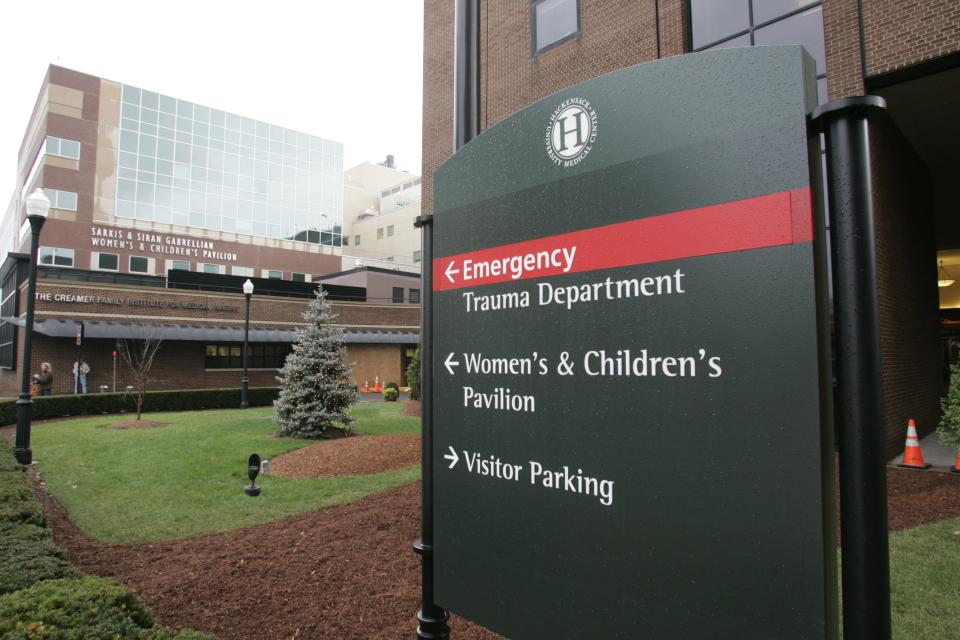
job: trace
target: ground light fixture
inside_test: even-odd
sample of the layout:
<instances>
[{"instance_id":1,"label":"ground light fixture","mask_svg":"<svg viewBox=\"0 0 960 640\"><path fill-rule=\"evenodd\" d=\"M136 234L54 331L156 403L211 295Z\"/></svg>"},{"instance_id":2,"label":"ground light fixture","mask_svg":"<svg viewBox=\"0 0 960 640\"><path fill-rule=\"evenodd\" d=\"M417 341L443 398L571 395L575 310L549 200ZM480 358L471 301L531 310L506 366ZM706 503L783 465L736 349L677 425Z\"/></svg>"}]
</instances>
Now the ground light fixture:
<instances>
[{"instance_id":1,"label":"ground light fixture","mask_svg":"<svg viewBox=\"0 0 960 640\"><path fill-rule=\"evenodd\" d=\"M944 268L942 259L939 264L938 275L938 287L943 288L951 286L955 283L955 279L951 278L948 272Z\"/></svg>"},{"instance_id":2,"label":"ground light fixture","mask_svg":"<svg viewBox=\"0 0 960 640\"><path fill-rule=\"evenodd\" d=\"M260 471L261 460L259 455L255 453L252 453L248 460L248 468L247 470L250 484L244 488L244 492L249 496L254 497L259 496L261 492L261 487L256 484L256 479Z\"/></svg>"},{"instance_id":3,"label":"ground light fixture","mask_svg":"<svg viewBox=\"0 0 960 640\"><path fill-rule=\"evenodd\" d=\"M16 404L17 419L14 454L19 464L30 464L32 460L32 452L30 448L30 433L32 413L32 401L30 393L31 373L31 354L34 317L39 240L40 232L47 217L50 207L50 201L42 189L38 187L26 198L25 207L31 230L31 244L24 332L24 343L21 392Z\"/></svg>"},{"instance_id":4,"label":"ground light fixture","mask_svg":"<svg viewBox=\"0 0 960 640\"><path fill-rule=\"evenodd\" d=\"M250 304L254 289L254 285L250 279L247 279L242 286L243 293L245 297L245 314L244 337L242 360L243 360L243 373L241 383L241 401L240 408L244 409L249 407L248 394L248 387L249 383L248 372L248 349L249 333L250 311Z\"/></svg>"}]
</instances>

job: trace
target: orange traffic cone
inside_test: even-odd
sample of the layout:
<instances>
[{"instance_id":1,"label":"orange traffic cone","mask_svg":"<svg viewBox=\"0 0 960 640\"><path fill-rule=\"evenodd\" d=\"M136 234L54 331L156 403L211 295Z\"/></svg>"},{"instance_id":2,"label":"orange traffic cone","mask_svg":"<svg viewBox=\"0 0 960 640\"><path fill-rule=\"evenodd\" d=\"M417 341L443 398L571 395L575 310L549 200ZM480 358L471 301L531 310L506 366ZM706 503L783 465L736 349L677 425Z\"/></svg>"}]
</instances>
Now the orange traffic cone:
<instances>
[{"instance_id":1,"label":"orange traffic cone","mask_svg":"<svg viewBox=\"0 0 960 640\"><path fill-rule=\"evenodd\" d=\"M362 390L363 393L370 393L370 391L369 382L365 380Z\"/></svg>"},{"instance_id":2,"label":"orange traffic cone","mask_svg":"<svg viewBox=\"0 0 960 640\"><path fill-rule=\"evenodd\" d=\"M918 469L928 469L932 465L925 463L919 442L914 419L909 419L903 461L897 466Z\"/></svg>"},{"instance_id":3,"label":"orange traffic cone","mask_svg":"<svg viewBox=\"0 0 960 640\"><path fill-rule=\"evenodd\" d=\"M375 381L373 389L374 394L375 393L380 393L379 376L375 377Z\"/></svg>"},{"instance_id":4,"label":"orange traffic cone","mask_svg":"<svg viewBox=\"0 0 960 640\"><path fill-rule=\"evenodd\" d=\"M960 473L960 450L958 450L957 455L957 459L955 465L950 468L950 471L954 473Z\"/></svg>"}]
</instances>

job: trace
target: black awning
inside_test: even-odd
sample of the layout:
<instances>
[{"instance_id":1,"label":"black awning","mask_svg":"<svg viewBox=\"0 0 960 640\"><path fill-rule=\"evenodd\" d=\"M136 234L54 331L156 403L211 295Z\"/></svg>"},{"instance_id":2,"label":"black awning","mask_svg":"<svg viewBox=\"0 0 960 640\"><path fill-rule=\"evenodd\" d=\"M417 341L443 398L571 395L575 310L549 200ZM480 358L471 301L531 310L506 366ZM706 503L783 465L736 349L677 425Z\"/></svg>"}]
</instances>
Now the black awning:
<instances>
[{"instance_id":1,"label":"black awning","mask_svg":"<svg viewBox=\"0 0 960 640\"><path fill-rule=\"evenodd\" d=\"M173 325L93 320L84 319L84 334L87 339L137 339L154 338L164 340L219 342L243 342L244 330L242 326L193 325L177 324ZM419 340L419 331L344 330L343 334L346 344L413 344ZM79 320L67 319L36 319L33 330L40 334L52 337L75 337ZM295 328L273 328L251 327L249 333L249 342L278 343L294 342L297 336ZM23 318L4 317L0 320L22 327L26 324Z\"/></svg>"}]
</instances>

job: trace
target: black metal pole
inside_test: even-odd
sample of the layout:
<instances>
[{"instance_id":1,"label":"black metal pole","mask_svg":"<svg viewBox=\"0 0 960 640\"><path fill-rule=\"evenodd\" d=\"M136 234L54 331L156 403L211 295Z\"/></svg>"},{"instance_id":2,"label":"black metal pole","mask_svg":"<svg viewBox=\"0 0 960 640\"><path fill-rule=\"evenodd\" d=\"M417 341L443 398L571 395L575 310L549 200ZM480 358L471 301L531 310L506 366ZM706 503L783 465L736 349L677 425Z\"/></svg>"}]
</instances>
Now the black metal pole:
<instances>
[{"instance_id":1,"label":"black metal pole","mask_svg":"<svg viewBox=\"0 0 960 640\"><path fill-rule=\"evenodd\" d=\"M433 353L432 343L433 335L432 311L433 291L432 285L433 215L427 214L417 217L415 224L422 231L422 287L421 358L422 474L422 526L421 539L414 544L414 549L421 557L422 604L418 616L417 639L449 639L448 612L434 603L433 510Z\"/></svg>"},{"instance_id":2,"label":"black metal pole","mask_svg":"<svg viewBox=\"0 0 960 640\"><path fill-rule=\"evenodd\" d=\"M81 320L78 325L79 332L77 340L77 358L76 367L77 369L75 377L75 394L81 394L81 378L82 348L82 344L84 332L83 322Z\"/></svg>"},{"instance_id":3,"label":"black metal pole","mask_svg":"<svg viewBox=\"0 0 960 640\"><path fill-rule=\"evenodd\" d=\"M831 218L831 247L838 389L839 467L841 502L843 624L845 640L887 640L891 638L886 476L883 433L884 419L881 371L879 309L877 290L876 253L868 112L885 108L885 102L879 97L864 96L834 101L817 108L812 115L814 125L825 135L828 201Z\"/></svg>"},{"instance_id":4,"label":"black metal pole","mask_svg":"<svg viewBox=\"0 0 960 640\"><path fill-rule=\"evenodd\" d=\"M433 343L432 307L433 301L432 271L433 241L433 214L425 214L417 218L415 225L422 231L422 263L421 384L422 447L422 536L413 546L421 558L422 605L418 615L417 638L421 640L446 640L450 635L448 623L449 613L434 602L433 509ZM480 94L480 23L480 0L455 0L455 149L458 150L479 134Z\"/></svg>"},{"instance_id":5,"label":"black metal pole","mask_svg":"<svg viewBox=\"0 0 960 640\"><path fill-rule=\"evenodd\" d=\"M32 413L32 399L30 393L32 336L33 332L39 239L40 231L46 219L41 216L27 216L31 226L31 246L27 293L25 326L24 331L21 393L16 403L17 417L14 454L19 464L30 464L32 460L32 451L30 447L30 433Z\"/></svg>"},{"instance_id":6,"label":"black metal pole","mask_svg":"<svg viewBox=\"0 0 960 640\"><path fill-rule=\"evenodd\" d=\"M244 339L242 359L243 359L243 374L241 384L241 401L240 408L244 409L249 407L248 396L248 343L250 315L250 307L252 294L245 294L245 307L246 311L245 316Z\"/></svg>"},{"instance_id":7,"label":"black metal pole","mask_svg":"<svg viewBox=\"0 0 960 640\"><path fill-rule=\"evenodd\" d=\"M480 39L480 0L457 0L455 17L456 25L455 62L455 151L459 149L479 134L480 98L480 57L479 53Z\"/></svg>"}]
</instances>

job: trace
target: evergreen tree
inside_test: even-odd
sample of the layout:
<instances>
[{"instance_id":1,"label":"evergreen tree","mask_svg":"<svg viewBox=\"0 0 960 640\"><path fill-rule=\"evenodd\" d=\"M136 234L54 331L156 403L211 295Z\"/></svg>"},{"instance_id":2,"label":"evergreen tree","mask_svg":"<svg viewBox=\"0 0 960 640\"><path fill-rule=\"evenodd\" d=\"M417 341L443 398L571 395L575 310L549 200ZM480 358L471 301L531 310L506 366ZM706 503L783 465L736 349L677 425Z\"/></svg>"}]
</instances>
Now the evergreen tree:
<instances>
[{"instance_id":1,"label":"evergreen tree","mask_svg":"<svg viewBox=\"0 0 960 640\"><path fill-rule=\"evenodd\" d=\"M331 311L324 292L319 291L303 316L308 326L297 331L298 335L291 354L287 358L277 379L280 384L279 398L274 402L275 413L274 419L280 426L278 435L300 438L323 438L328 430L339 423L347 427L352 421L349 416L350 407L358 398L354 385L350 381L352 366L346 362L342 331L332 324L335 318Z\"/></svg>"},{"instance_id":2,"label":"evergreen tree","mask_svg":"<svg viewBox=\"0 0 960 640\"><path fill-rule=\"evenodd\" d=\"M937 429L940 441L944 445L956 449L960 449L960 363L951 365L951 372L947 396L941 399L942 416Z\"/></svg>"},{"instance_id":3,"label":"evergreen tree","mask_svg":"<svg viewBox=\"0 0 960 640\"><path fill-rule=\"evenodd\" d=\"M414 355L406 370L406 377L410 389L409 396L411 400L420 400L421 384L420 376L421 366L421 361L420 344L418 344Z\"/></svg>"}]
</instances>

